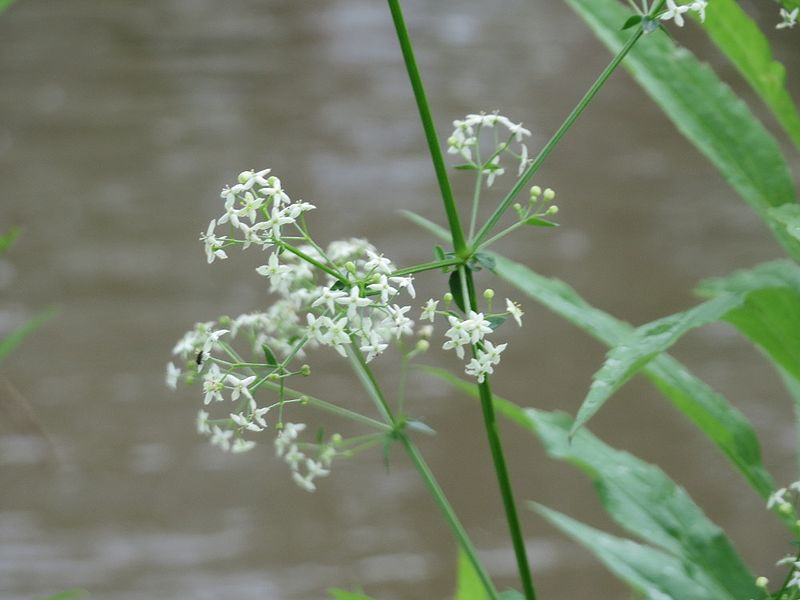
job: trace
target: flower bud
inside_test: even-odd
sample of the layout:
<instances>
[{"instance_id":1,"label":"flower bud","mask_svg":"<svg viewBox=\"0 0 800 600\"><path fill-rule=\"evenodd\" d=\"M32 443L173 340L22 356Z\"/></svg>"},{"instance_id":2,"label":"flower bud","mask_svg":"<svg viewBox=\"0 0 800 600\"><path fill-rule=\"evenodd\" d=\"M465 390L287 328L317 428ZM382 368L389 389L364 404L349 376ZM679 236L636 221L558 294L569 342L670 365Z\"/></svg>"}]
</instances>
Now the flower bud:
<instances>
[{"instance_id":1,"label":"flower bud","mask_svg":"<svg viewBox=\"0 0 800 600\"><path fill-rule=\"evenodd\" d=\"M356 265L351 261L349 261L345 263L345 268L349 273L354 274L356 273Z\"/></svg>"},{"instance_id":2,"label":"flower bud","mask_svg":"<svg viewBox=\"0 0 800 600\"><path fill-rule=\"evenodd\" d=\"M227 326L231 325L232 321L231 317L230 317L226 315L225 316L221 316L218 320L219 325L222 326Z\"/></svg>"},{"instance_id":3,"label":"flower bud","mask_svg":"<svg viewBox=\"0 0 800 600\"><path fill-rule=\"evenodd\" d=\"M267 379L274 382L274 381L278 381L280 380L280 376L277 372L273 372L268 375Z\"/></svg>"},{"instance_id":4,"label":"flower bud","mask_svg":"<svg viewBox=\"0 0 800 600\"><path fill-rule=\"evenodd\" d=\"M766 589L769 582L768 578L767 578L763 576L760 576L756 578L755 583L756 586L763 589Z\"/></svg>"},{"instance_id":5,"label":"flower bud","mask_svg":"<svg viewBox=\"0 0 800 600\"><path fill-rule=\"evenodd\" d=\"M309 376L311 372L311 367L307 364L303 364L300 369L301 375L305 376Z\"/></svg>"},{"instance_id":6,"label":"flower bud","mask_svg":"<svg viewBox=\"0 0 800 600\"><path fill-rule=\"evenodd\" d=\"M494 289L488 288L483 292L483 297L487 300L491 300L495 295Z\"/></svg>"},{"instance_id":7,"label":"flower bud","mask_svg":"<svg viewBox=\"0 0 800 600\"><path fill-rule=\"evenodd\" d=\"M549 207L548 208L543 215L548 216L556 215L559 211L559 209L557 205L553 205Z\"/></svg>"},{"instance_id":8,"label":"flower bud","mask_svg":"<svg viewBox=\"0 0 800 600\"><path fill-rule=\"evenodd\" d=\"M331 443L335 445L340 444L343 440L343 438L341 434L336 433L332 435L331 439Z\"/></svg>"},{"instance_id":9,"label":"flower bud","mask_svg":"<svg viewBox=\"0 0 800 600\"><path fill-rule=\"evenodd\" d=\"M239 174L237 179L240 184L245 184L248 180L253 174L253 172L251 171L244 171Z\"/></svg>"},{"instance_id":10,"label":"flower bud","mask_svg":"<svg viewBox=\"0 0 800 600\"><path fill-rule=\"evenodd\" d=\"M782 513L786 515L789 515L793 513L793 508L791 504L787 502L784 502L779 505L778 510Z\"/></svg>"},{"instance_id":11,"label":"flower bud","mask_svg":"<svg viewBox=\"0 0 800 600\"><path fill-rule=\"evenodd\" d=\"M448 292L443 295L443 300L445 304L449 304L453 301L453 297L452 293Z\"/></svg>"},{"instance_id":12,"label":"flower bud","mask_svg":"<svg viewBox=\"0 0 800 600\"><path fill-rule=\"evenodd\" d=\"M306 405L309 403L309 399L308 397L304 395L299 398L301 405Z\"/></svg>"},{"instance_id":13,"label":"flower bud","mask_svg":"<svg viewBox=\"0 0 800 600\"><path fill-rule=\"evenodd\" d=\"M530 192L530 196L532 200L536 200L541 194L542 192L541 188L537 185L535 185L531 187Z\"/></svg>"},{"instance_id":14,"label":"flower bud","mask_svg":"<svg viewBox=\"0 0 800 600\"><path fill-rule=\"evenodd\" d=\"M554 199L556 195L555 191L550 188L546 188L548 189L545 189L543 197L546 202L550 202Z\"/></svg>"},{"instance_id":15,"label":"flower bud","mask_svg":"<svg viewBox=\"0 0 800 600\"><path fill-rule=\"evenodd\" d=\"M430 344L426 339L421 339L417 341L415 349L419 352L425 352L429 349L430 345Z\"/></svg>"}]
</instances>

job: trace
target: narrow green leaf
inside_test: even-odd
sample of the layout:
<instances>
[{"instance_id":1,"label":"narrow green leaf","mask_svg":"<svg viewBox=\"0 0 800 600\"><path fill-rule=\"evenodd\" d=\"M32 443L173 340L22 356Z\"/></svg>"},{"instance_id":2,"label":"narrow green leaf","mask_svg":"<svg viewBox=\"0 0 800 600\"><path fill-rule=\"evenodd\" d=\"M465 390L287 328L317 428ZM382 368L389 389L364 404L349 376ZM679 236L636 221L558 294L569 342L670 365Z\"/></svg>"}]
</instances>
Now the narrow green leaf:
<instances>
[{"instance_id":1,"label":"narrow green leaf","mask_svg":"<svg viewBox=\"0 0 800 600\"><path fill-rule=\"evenodd\" d=\"M435 259L440 261L444 261L446 258L445 252L443 247L437 244L434 248L434 257Z\"/></svg>"},{"instance_id":2,"label":"narrow green leaf","mask_svg":"<svg viewBox=\"0 0 800 600\"><path fill-rule=\"evenodd\" d=\"M465 305L459 271L456 270L451 273L448 280L449 288L454 300L455 304L460 308L462 312L465 312Z\"/></svg>"},{"instance_id":3,"label":"narrow green leaf","mask_svg":"<svg viewBox=\"0 0 800 600\"><path fill-rule=\"evenodd\" d=\"M479 264L490 271L493 271L495 267L495 262L494 257L484 252L478 252L473 255L473 259Z\"/></svg>"},{"instance_id":4,"label":"narrow green leaf","mask_svg":"<svg viewBox=\"0 0 800 600\"><path fill-rule=\"evenodd\" d=\"M748 420L722 396L697 378L679 362L663 353L648 364L643 372L653 384L725 454L762 498L767 498L775 489L774 482L762 465L759 442ZM513 286L608 346L616 346L634 330L630 325L590 305L570 287L561 281L544 277L517 263L495 254L497 274Z\"/></svg>"},{"instance_id":5,"label":"narrow green leaf","mask_svg":"<svg viewBox=\"0 0 800 600\"><path fill-rule=\"evenodd\" d=\"M714 43L726 54L728 58L770 109L796 146L800 149L800 115L786 87L786 71L784 65L774 60L768 39L758 26L734 0L714 0L713 8L709 7L703 26ZM775 13L776 23L778 10L776 6Z\"/></svg>"},{"instance_id":6,"label":"narrow green leaf","mask_svg":"<svg viewBox=\"0 0 800 600\"><path fill-rule=\"evenodd\" d=\"M478 167L474 165L470 164L461 164L459 165L455 165L453 168L457 170L473 171L478 170Z\"/></svg>"},{"instance_id":7,"label":"narrow green leaf","mask_svg":"<svg viewBox=\"0 0 800 600\"><path fill-rule=\"evenodd\" d=\"M698 569L693 568L674 556L635 542L608 534L572 519L563 514L538 504L530 503L531 508L565 533L583 545L594 554L614 573L634 589L643 594L646 600L738 600L747 596L731 596L717 586Z\"/></svg>"},{"instance_id":8,"label":"narrow green leaf","mask_svg":"<svg viewBox=\"0 0 800 600\"><path fill-rule=\"evenodd\" d=\"M0 362L26 338L40 327L55 314L55 310L49 310L38 315L12 332L4 338L0 340Z\"/></svg>"},{"instance_id":9,"label":"narrow green leaf","mask_svg":"<svg viewBox=\"0 0 800 600\"><path fill-rule=\"evenodd\" d=\"M440 239L449 242L450 240L450 234L446 229L430 220L411 211L405 210L401 210L400 212L403 216L431 234Z\"/></svg>"},{"instance_id":10,"label":"narrow green leaf","mask_svg":"<svg viewBox=\"0 0 800 600\"><path fill-rule=\"evenodd\" d=\"M529 226L544 227L550 228L559 226L559 224L537 217L530 217L523 222L524 224Z\"/></svg>"},{"instance_id":11,"label":"narrow green leaf","mask_svg":"<svg viewBox=\"0 0 800 600\"><path fill-rule=\"evenodd\" d=\"M773 361L800 382L800 266L790 261L783 260L764 263L750 270L742 270L725 277L702 282L698 289L699 293L719 296L733 293L746 294L746 300L743 305L728 313L725 318L754 343Z\"/></svg>"},{"instance_id":12,"label":"narrow green leaf","mask_svg":"<svg viewBox=\"0 0 800 600\"><path fill-rule=\"evenodd\" d=\"M272 351L266 343L262 345L262 351L264 352L266 364L268 366L277 366L279 363L277 359Z\"/></svg>"},{"instance_id":13,"label":"narrow green leaf","mask_svg":"<svg viewBox=\"0 0 800 600\"><path fill-rule=\"evenodd\" d=\"M775 236L792 256L800 256L800 243L772 224L767 217L767 209L796 201L796 195L791 175L776 141L737 96L717 76L709 66L700 63L686 48L679 47L666 36L654 33L640 40L623 63L637 81L686 137L713 163L728 182L762 219L769 223ZM608 48L616 54L631 35L617 28L631 13L616 0L567 0L568 4L580 15Z\"/></svg>"},{"instance_id":14,"label":"narrow green leaf","mask_svg":"<svg viewBox=\"0 0 800 600\"><path fill-rule=\"evenodd\" d=\"M459 550L457 576L456 593L455 600L488 600L488 596L482 582L469 559L462 550Z\"/></svg>"},{"instance_id":15,"label":"narrow green leaf","mask_svg":"<svg viewBox=\"0 0 800 600\"><path fill-rule=\"evenodd\" d=\"M508 318L505 316L491 316L485 318L489 322L489 326L493 331L498 329Z\"/></svg>"},{"instance_id":16,"label":"narrow green leaf","mask_svg":"<svg viewBox=\"0 0 800 600\"><path fill-rule=\"evenodd\" d=\"M641 326L608 353L605 363L598 372L594 374L590 389L579 410L573 428L573 432L583 426L624 383L656 356L665 351L690 330L718 320L735 308L741 305L744 299L744 294L727 294L715 298L686 311L674 314Z\"/></svg>"},{"instance_id":17,"label":"narrow green leaf","mask_svg":"<svg viewBox=\"0 0 800 600\"><path fill-rule=\"evenodd\" d=\"M372 600L374 599L362 593L349 592L338 588L331 589L327 589L327 593L336 600Z\"/></svg>"},{"instance_id":18,"label":"narrow green leaf","mask_svg":"<svg viewBox=\"0 0 800 600\"><path fill-rule=\"evenodd\" d=\"M9 231L4 234L0 235L0 255L4 254L14 243L21 233L21 228L17 227L12 227Z\"/></svg>"},{"instance_id":19,"label":"narrow green leaf","mask_svg":"<svg viewBox=\"0 0 800 600\"><path fill-rule=\"evenodd\" d=\"M621 29L622 30L626 30L640 23L642 19L642 15L633 15L625 21Z\"/></svg>"},{"instance_id":20,"label":"narrow green leaf","mask_svg":"<svg viewBox=\"0 0 800 600\"><path fill-rule=\"evenodd\" d=\"M666 551L703 570L706 575L733 597L745 596L754 597L757 593L753 577L722 530L710 521L684 490L678 486L659 468L643 461L628 453L612 448L583 428L570 442L571 418L565 414L526 409L525 413L529 421L528 428L537 435L551 457L572 463L590 476L606 511L623 528L641 539Z\"/></svg>"},{"instance_id":21,"label":"narrow green leaf","mask_svg":"<svg viewBox=\"0 0 800 600\"><path fill-rule=\"evenodd\" d=\"M768 217L777 225L786 228L786 233L795 239L800 240L800 205L796 204L786 204L779 207L772 208L768 210ZM800 257L794 256L795 259L800 260Z\"/></svg>"}]
</instances>

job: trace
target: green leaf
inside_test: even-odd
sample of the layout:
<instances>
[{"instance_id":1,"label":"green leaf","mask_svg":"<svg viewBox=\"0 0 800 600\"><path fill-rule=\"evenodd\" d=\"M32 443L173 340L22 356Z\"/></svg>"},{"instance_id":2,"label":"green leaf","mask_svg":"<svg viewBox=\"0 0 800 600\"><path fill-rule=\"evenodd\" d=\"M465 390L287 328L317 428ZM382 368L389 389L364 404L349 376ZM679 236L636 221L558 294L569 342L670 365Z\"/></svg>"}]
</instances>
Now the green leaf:
<instances>
[{"instance_id":1,"label":"green leaf","mask_svg":"<svg viewBox=\"0 0 800 600\"><path fill-rule=\"evenodd\" d=\"M56 310L49 310L38 315L12 332L0 341L0 362L26 338L40 327L55 314Z\"/></svg>"},{"instance_id":2,"label":"green leaf","mask_svg":"<svg viewBox=\"0 0 800 600\"><path fill-rule=\"evenodd\" d=\"M689 140L713 163L728 182L762 219L770 224L775 236L792 256L800 257L800 243L772 224L766 216L769 208L797 201L791 175L776 141L737 96L717 76L709 66L700 63L687 49L679 47L666 36L653 33L642 38L623 63L637 81L673 122L679 131ZM567 0L568 4L580 15L608 48L616 54L632 34L618 31L618 24L631 14L616 0Z\"/></svg>"},{"instance_id":3,"label":"green leaf","mask_svg":"<svg viewBox=\"0 0 800 600\"><path fill-rule=\"evenodd\" d=\"M1 13L9 7L14 1L15 0L0 0L0 13Z\"/></svg>"},{"instance_id":4,"label":"green leaf","mask_svg":"<svg viewBox=\"0 0 800 600\"><path fill-rule=\"evenodd\" d=\"M495 262L494 258L490 255L484 252L478 252L473 255L472 259L483 267L490 271L493 271L495 267Z\"/></svg>"},{"instance_id":5,"label":"green leaf","mask_svg":"<svg viewBox=\"0 0 800 600\"><path fill-rule=\"evenodd\" d=\"M266 364L269 366L277 366L279 363L277 359L272 351L266 343L262 345L262 351L264 352Z\"/></svg>"},{"instance_id":6,"label":"green leaf","mask_svg":"<svg viewBox=\"0 0 800 600\"><path fill-rule=\"evenodd\" d=\"M758 440L748 420L722 396L697 378L679 362L663 353L646 365L643 372L658 389L724 453L762 498L767 498L775 489L774 482L762 465ZM630 325L590 305L570 287L561 281L544 277L517 263L495 254L497 275L527 295L608 346L616 346L634 330Z\"/></svg>"},{"instance_id":7,"label":"green leaf","mask_svg":"<svg viewBox=\"0 0 800 600\"><path fill-rule=\"evenodd\" d=\"M633 15L625 21L621 29L622 30L626 30L638 24L642 21L642 15Z\"/></svg>"},{"instance_id":8,"label":"green leaf","mask_svg":"<svg viewBox=\"0 0 800 600\"><path fill-rule=\"evenodd\" d=\"M456 165L455 164L454 169L458 170L473 171L478 170L478 167L476 165L468 164L459 164L461 165Z\"/></svg>"},{"instance_id":9,"label":"green leaf","mask_svg":"<svg viewBox=\"0 0 800 600\"><path fill-rule=\"evenodd\" d=\"M465 304L459 271L453 271L450 275L448 282L450 291L456 304L461 310L462 312L466 312L465 308Z\"/></svg>"},{"instance_id":10,"label":"green leaf","mask_svg":"<svg viewBox=\"0 0 800 600\"><path fill-rule=\"evenodd\" d=\"M744 304L728 313L724 318L752 341L775 363L800 382L800 266L790 261L772 261L748 270L742 270L725 277L702 282L697 290L705 295L747 294Z\"/></svg>"},{"instance_id":11,"label":"green leaf","mask_svg":"<svg viewBox=\"0 0 800 600\"><path fill-rule=\"evenodd\" d=\"M491 316L485 318L489 323L489 327L494 331L496 330L507 320L507 316Z\"/></svg>"},{"instance_id":12,"label":"green leaf","mask_svg":"<svg viewBox=\"0 0 800 600\"><path fill-rule=\"evenodd\" d=\"M712 9L710 6L703 26L711 39L727 56L732 63L766 104L797 147L800 148L800 117L795 104L786 87L786 70L783 64L774 60L768 40L759 27L739 6L735 0L714 0ZM777 23L778 12L776 7L775 12L775 20Z\"/></svg>"},{"instance_id":13,"label":"green leaf","mask_svg":"<svg viewBox=\"0 0 800 600\"><path fill-rule=\"evenodd\" d=\"M463 551L459 549L457 576L456 593L455 600L488 600L488 596L482 582L469 559Z\"/></svg>"},{"instance_id":14,"label":"green leaf","mask_svg":"<svg viewBox=\"0 0 800 600\"><path fill-rule=\"evenodd\" d=\"M608 534L572 519L563 514L540 505L531 503L531 508L568 535L579 542L596 555L610 570L649 600L730 600L750 597L741 595L731 596L721 589L700 570L685 564L678 558L650 547Z\"/></svg>"},{"instance_id":15,"label":"green leaf","mask_svg":"<svg viewBox=\"0 0 800 600\"><path fill-rule=\"evenodd\" d=\"M733 309L741 305L744 299L744 294L725 294L685 311L665 317L639 327L618 345L612 348L600 370L594 374L590 389L579 410L573 428L573 432L584 425L623 384L656 356L665 351L690 330L717 321Z\"/></svg>"},{"instance_id":16,"label":"green leaf","mask_svg":"<svg viewBox=\"0 0 800 600\"><path fill-rule=\"evenodd\" d=\"M590 476L606 511L621 527L645 541L681 558L685 563L696 566L732 597L754 597L757 593L753 577L722 530L710 521L682 488L678 486L659 468L643 461L628 453L612 448L583 428L570 442L571 418L565 414L526 409L525 413L529 420L528 429L536 433L551 457L572 463Z\"/></svg>"},{"instance_id":17,"label":"green leaf","mask_svg":"<svg viewBox=\"0 0 800 600\"><path fill-rule=\"evenodd\" d=\"M769 209L767 214L774 224L785 228L787 234L795 239L800 240L800 205L796 204L786 204L779 207Z\"/></svg>"},{"instance_id":18,"label":"green leaf","mask_svg":"<svg viewBox=\"0 0 800 600\"><path fill-rule=\"evenodd\" d=\"M437 244L434 248L434 257L435 259L440 261L444 261L446 258L445 252L443 247Z\"/></svg>"},{"instance_id":19,"label":"green leaf","mask_svg":"<svg viewBox=\"0 0 800 600\"><path fill-rule=\"evenodd\" d=\"M14 243L21 233L21 228L17 227L12 227L9 231L2 235L0 235L0 255L4 254Z\"/></svg>"},{"instance_id":20,"label":"green leaf","mask_svg":"<svg viewBox=\"0 0 800 600\"><path fill-rule=\"evenodd\" d=\"M550 228L559 226L559 224L537 217L530 217L522 222L526 225L540 227L545 227Z\"/></svg>"},{"instance_id":21,"label":"green leaf","mask_svg":"<svg viewBox=\"0 0 800 600\"><path fill-rule=\"evenodd\" d=\"M327 593L336 600L372 600L374 599L362 593L349 592L338 588L331 589L327 589Z\"/></svg>"},{"instance_id":22,"label":"green leaf","mask_svg":"<svg viewBox=\"0 0 800 600\"><path fill-rule=\"evenodd\" d=\"M401 210L400 213L406 218L438 238L448 242L451 241L449 232L443 227L426 218L411 211L405 210Z\"/></svg>"}]
</instances>

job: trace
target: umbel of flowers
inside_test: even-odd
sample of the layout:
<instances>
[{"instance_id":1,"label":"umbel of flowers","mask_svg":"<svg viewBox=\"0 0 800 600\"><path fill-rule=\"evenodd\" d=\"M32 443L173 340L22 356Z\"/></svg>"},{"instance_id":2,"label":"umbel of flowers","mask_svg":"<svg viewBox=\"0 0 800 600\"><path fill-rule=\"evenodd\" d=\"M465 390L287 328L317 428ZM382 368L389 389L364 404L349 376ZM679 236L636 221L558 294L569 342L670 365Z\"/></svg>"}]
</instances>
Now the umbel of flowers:
<instances>
[{"instance_id":1,"label":"umbel of flowers","mask_svg":"<svg viewBox=\"0 0 800 600\"><path fill-rule=\"evenodd\" d=\"M332 242L323 248L310 236L304 215L316 207L304 201L293 201L282 187L280 179L266 170L241 172L236 184L222 189L223 214L211 221L201 238L208 263L227 259L231 247L256 248L264 253L266 262L255 270L275 299L266 310L197 324L178 341L173 350L176 360L167 366L167 384L174 389L180 381L201 383L203 408L197 414L197 430L222 450L242 453L256 446L255 438L273 423L278 433L274 440L275 451L290 467L296 484L312 492L317 478L327 475L334 458L348 455L353 446L339 436L312 443L299 439L307 424L296 419L284 422L284 412L308 403L308 398L288 387L291 378L308 376L311 369L305 362L309 348L327 347L344 357L356 357L368 364L394 344L406 348L402 341L410 336L427 337L433 332L430 324L416 330L409 301L415 298L414 280L408 269L402 271L365 239L351 239ZM469 311L465 315L448 309L453 297L445 295L445 310L436 310L440 301L429 299L422 309L422 319L432 321L440 314L449 324L444 345L464 359L465 347L473 348L473 355L466 363L464 371L481 381L496 367L507 344L494 344L486 338L505 316L512 315L519 322L522 313L517 305L507 299L506 310L496 314ZM428 344L410 345L415 353Z\"/></svg>"}]
</instances>

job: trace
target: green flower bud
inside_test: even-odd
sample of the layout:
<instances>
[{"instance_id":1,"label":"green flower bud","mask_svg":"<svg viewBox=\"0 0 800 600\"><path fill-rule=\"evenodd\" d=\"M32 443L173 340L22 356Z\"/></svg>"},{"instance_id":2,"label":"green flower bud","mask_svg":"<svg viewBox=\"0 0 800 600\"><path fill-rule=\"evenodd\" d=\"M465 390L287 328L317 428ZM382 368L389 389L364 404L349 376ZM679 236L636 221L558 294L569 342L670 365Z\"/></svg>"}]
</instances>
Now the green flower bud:
<instances>
[{"instance_id":1,"label":"green flower bud","mask_svg":"<svg viewBox=\"0 0 800 600\"><path fill-rule=\"evenodd\" d=\"M430 344L426 339L421 339L417 341L415 349L419 352L425 352L429 349L430 345Z\"/></svg>"},{"instance_id":2,"label":"green flower bud","mask_svg":"<svg viewBox=\"0 0 800 600\"><path fill-rule=\"evenodd\" d=\"M331 443L335 445L340 444L343 440L343 438L341 434L336 433L332 435L331 439Z\"/></svg>"},{"instance_id":3,"label":"green flower bud","mask_svg":"<svg viewBox=\"0 0 800 600\"><path fill-rule=\"evenodd\" d=\"M545 201L548 202L552 201L555 197L556 195L555 191L550 188L546 188L544 192L544 196L543 196Z\"/></svg>"},{"instance_id":4,"label":"green flower bud","mask_svg":"<svg viewBox=\"0 0 800 600\"><path fill-rule=\"evenodd\" d=\"M274 381L278 381L280 380L280 376L277 372L273 372L268 375L267 379L274 382Z\"/></svg>"},{"instance_id":5,"label":"green flower bud","mask_svg":"<svg viewBox=\"0 0 800 600\"><path fill-rule=\"evenodd\" d=\"M453 297L452 293L448 292L443 295L443 300L445 304L449 304L453 301Z\"/></svg>"},{"instance_id":6,"label":"green flower bud","mask_svg":"<svg viewBox=\"0 0 800 600\"><path fill-rule=\"evenodd\" d=\"M483 297L487 300L491 300L495 295L494 289L488 288L483 292Z\"/></svg>"},{"instance_id":7,"label":"green flower bud","mask_svg":"<svg viewBox=\"0 0 800 600\"><path fill-rule=\"evenodd\" d=\"M309 403L309 399L308 397L304 395L299 398L301 405L306 405Z\"/></svg>"},{"instance_id":8,"label":"green flower bud","mask_svg":"<svg viewBox=\"0 0 800 600\"><path fill-rule=\"evenodd\" d=\"M311 367L307 364L303 364L301 367L300 371L302 376L309 376L311 372Z\"/></svg>"},{"instance_id":9,"label":"green flower bud","mask_svg":"<svg viewBox=\"0 0 800 600\"><path fill-rule=\"evenodd\" d=\"M356 265L351 261L349 261L345 263L345 268L349 273L354 274L356 273Z\"/></svg>"},{"instance_id":10,"label":"green flower bud","mask_svg":"<svg viewBox=\"0 0 800 600\"><path fill-rule=\"evenodd\" d=\"M782 513L788 515L793 513L793 508L791 504L787 502L786 502L779 504L778 510Z\"/></svg>"},{"instance_id":11,"label":"green flower bud","mask_svg":"<svg viewBox=\"0 0 800 600\"><path fill-rule=\"evenodd\" d=\"M755 581L755 585L760 588L765 589L767 588L769 582L768 578L767 578L763 576L758 576Z\"/></svg>"},{"instance_id":12,"label":"green flower bud","mask_svg":"<svg viewBox=\"0 0 800 600\"><path fill-rule=\"evenodd\" d=\"M542 192L541 188L537 185L535 185L531 187L530 192L530 196L532 200L536 200L541 194Z\"/></svg>"},{"instance_id":13,"label":"green flower bud","mask_svg":"<svg viewBox=\"0 0 800 600\"><path fill-rule=\"evenodd\" d=\"M553 205L549 207L548 208L543 215L548 216L556 215L559 211L559 209L557 205Z\"/></svg>"}]
</instances>

